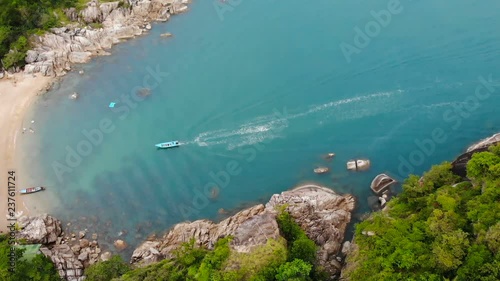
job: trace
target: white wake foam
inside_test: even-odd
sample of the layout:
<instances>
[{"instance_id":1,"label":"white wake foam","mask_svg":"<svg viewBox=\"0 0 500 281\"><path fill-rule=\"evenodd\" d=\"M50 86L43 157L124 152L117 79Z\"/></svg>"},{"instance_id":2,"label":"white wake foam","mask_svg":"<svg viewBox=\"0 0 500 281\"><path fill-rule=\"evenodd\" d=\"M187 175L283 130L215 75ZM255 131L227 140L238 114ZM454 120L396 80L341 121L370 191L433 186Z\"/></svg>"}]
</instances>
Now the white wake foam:
<instances>
[{"instance_id":1,"label":"white wake foam","mask_svg":"<svg viewBox=\"0 0 500 281\"><path fill-rule=\"evenodd\" d=\"M392 96L405 92L402 89L389 92L379 92L367 95L334 101L319 105L312 106L305 111L292 114L289 114L286 108L281 111L277 110L272 114L259 116L235 129L222 129L204 132L199 134L193 141L189 141L184 143L195 143L201 146L224 145L230 150L243 146L250 145L274 139L283 136L283 132L288 126L291 120L321 113L324 120L334 117L341 120L357 118L377 113L380 108L387 110L386 105ZM362 107L353 109L352 106L362 106ZM320 121L321 125L325 121Z\"/></svg>"}]
</instances>

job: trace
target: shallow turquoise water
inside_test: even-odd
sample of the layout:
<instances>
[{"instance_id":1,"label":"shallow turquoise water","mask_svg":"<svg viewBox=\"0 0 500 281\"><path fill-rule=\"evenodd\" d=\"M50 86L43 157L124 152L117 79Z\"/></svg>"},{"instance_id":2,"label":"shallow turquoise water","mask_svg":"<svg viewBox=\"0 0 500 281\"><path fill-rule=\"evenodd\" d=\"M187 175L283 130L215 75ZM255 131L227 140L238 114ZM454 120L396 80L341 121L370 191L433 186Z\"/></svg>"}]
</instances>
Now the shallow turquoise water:
<instances>
[{"instance_id":1,"label":"shallow turquoise water","mask_svg":"<svg viewBox=\"0 0 500 281\"><path fill-rule=\"evenodd\" d=\"M373 18L370 12L387 8L388 1L319 1L309 5L296 1L243 1L220 19L211 1L192 3L190 13L173 17L168 24L156 24L149 35L115 46L112 56L98 58L88 65L75 66L75 70L84 69L86 74L69 73L56 88L37 102L34 114L36 134L23 140L27 153L24 157L30 168L30 184L42 184L50 187L47 193L60 199L61 203L50 210L62 219L103 234L103 242L117 239L119 231L126 230L125 240L133 246L153 231L161 231L180 221L202 218L219 219L218 209L236 210L248 204L266 201L271 195L308 181L323 183L341 193L352 193L359 199L357 214L368 211L367 197L372 195L368 185L376 174L386 172L400 180L410 172L421 173L435 163L452 159L474 141L500 131L500 118L496 111L500 101L500 40L498 32L500 4L496 1L401 1L402 13L392 15L390 23L347 61L340 48L342 42L353 44L357 26L363 29ZM68 162L66 146L87 153L83 143L89 139L82 132L98 129L101 121L111 128L78 163ZM127 103L120 100L123 95L132 99L148 74L157 68L163 73L158 84L144 101ZM371 170L359 173L346 172L345 164L349 159L366 157L372 161ZM155 150L154 143L178 139L186 145L172 150ZM482 99L475 97L480 77L491 78L494 85L482 90ZM312 170L319 165L326 165L333 170L329 175L315 175ZM59 179L54 169L56 162L68 168ZM327 163L321 156L329 151L337 154L333 161ZM75 91L81 94L76 102L66 98ZM219 188L218 197L210 199L215 184ZM174 37L166 39L158 35L165 32L172 32ZM465 104L469 106L459 115L456 108ZM118 102L114 111L107 107L110 101ZM434 130L439 140L428 144ZM424 142L428 153L418 143Z\"/></svg>"}]
</instances>

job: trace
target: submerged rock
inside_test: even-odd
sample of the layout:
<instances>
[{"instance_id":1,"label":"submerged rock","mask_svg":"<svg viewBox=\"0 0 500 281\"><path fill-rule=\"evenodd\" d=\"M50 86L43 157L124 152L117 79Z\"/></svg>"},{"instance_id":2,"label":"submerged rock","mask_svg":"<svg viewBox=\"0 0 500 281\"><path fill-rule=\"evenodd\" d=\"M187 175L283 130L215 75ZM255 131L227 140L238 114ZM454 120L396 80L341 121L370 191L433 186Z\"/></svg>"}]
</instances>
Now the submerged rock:
<instances>
[{"instance_id":1,"label":"submerged rock","mask_svg":"<svg viewBox=\"0 0 500 281\"><path fill-rule=\"evenodd\" d=\"M321 174L329 172L329 168L325 167L317 167L319 168L315 168L314 171L317 174Z\"/></svg>"},{"instance_id":2,"label":"submerged rock","mask_svg":"<svg viewBox=\"0 0 500 281\"><path fill-rule=\"evenodd\" d=\"M137 96L141 97L145 97L150 95L151 94L151 90L148 88L143 88L139 89L136 93Z\"/></svg>"},{"instance_id":3,"label":"submerged rock","mask_svg":"<svg viewBox=\"0 0 500 281\"><path fill-rule=\"evenodd\" d=\"M126 242L122 240L118 239L119 240L115 240L113 244L118 251L121 251L127 248L128 246Z\"/></svg>"},{"instance_id":4,"label":"submerged rock","mask_svg":"<svg viewBox=\"0 0 500 281\"><path fill-rule=\"evenodd\" d=\"M326 158L324 159L333 159L331 158L335 157L335 153L328 153L322 157Z\"/></svg>"},{"instance_id":5,"label":"submerged rock","mask_svg":"<svg viewBox=\"0 0 500 281\"><path fill-rule=\"evenodd\" d=\"M212 199L216 199L218 196L220 192L220 189L217 186L213 187L210 191L210 198Z\"/></svg>"},{"instance_id":6,"label":"submerged rock","mask_svg":"<svg viewBox=\"0 0 500 281\"><path fill-rule=\"evenodd\" d=\"M79 95L78 93L74 92L74 93L70 95L70 99L74 100L78 99Z\"/></svg>"}]
</instances>

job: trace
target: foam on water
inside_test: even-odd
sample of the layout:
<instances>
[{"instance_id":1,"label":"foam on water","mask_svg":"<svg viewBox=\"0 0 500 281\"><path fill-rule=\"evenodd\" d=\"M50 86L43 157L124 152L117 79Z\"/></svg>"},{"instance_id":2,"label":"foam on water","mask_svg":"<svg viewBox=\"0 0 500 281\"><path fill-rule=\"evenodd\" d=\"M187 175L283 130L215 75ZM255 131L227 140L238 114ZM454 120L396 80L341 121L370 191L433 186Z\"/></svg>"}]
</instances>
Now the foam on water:
<instances>
[{"instance_id":1,"label":"foam on water","mask_svg":"<svg viewBox=\"0 0 500 281\"><path fill-rule=\"evenodd\" d=\"M292 114L288 114L289 110L285 108L282 112L275 110L275 114L259 116L254 118L249 122L242 125L236 129L222 129L204 132L199 134L196 138L185 143L195 143L201 146L225 145L227 150L231 150L243 146L255 144L259 142L268 141L279 137L283 137L284 131L291 125L290 121L301 118L304 118L320 114L327 117L317 123L322 125L330 119L337 121L355 119L378 114L383 111L392 110L386 105L396 102L392 99L397 95L404 94L403 90L399 89L392 91L381 92L333 101L319 105L310 106L308 110ZM380 106L383 104L387 106Z\"/></svg>"}]
</instances>

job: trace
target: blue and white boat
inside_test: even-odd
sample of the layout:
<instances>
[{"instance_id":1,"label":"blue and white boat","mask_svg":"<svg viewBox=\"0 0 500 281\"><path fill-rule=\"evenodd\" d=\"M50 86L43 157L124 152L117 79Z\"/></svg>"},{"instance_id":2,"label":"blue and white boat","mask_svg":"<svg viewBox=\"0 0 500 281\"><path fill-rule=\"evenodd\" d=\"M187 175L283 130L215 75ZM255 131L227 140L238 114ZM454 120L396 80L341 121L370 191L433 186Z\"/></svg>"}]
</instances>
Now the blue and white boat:
<instances>
[{"instance_id":1,"label":"blue and white boat","mask_svg":"<svg viewBox=\"0 0 500 281\"><path fill-rule=\"evenodd\" d=\"M167 142L156 144L155 146L159 148L171 148L180 146L180 145L179 141L169 141L171 142Z\"/></svg>"}]
</instances>

